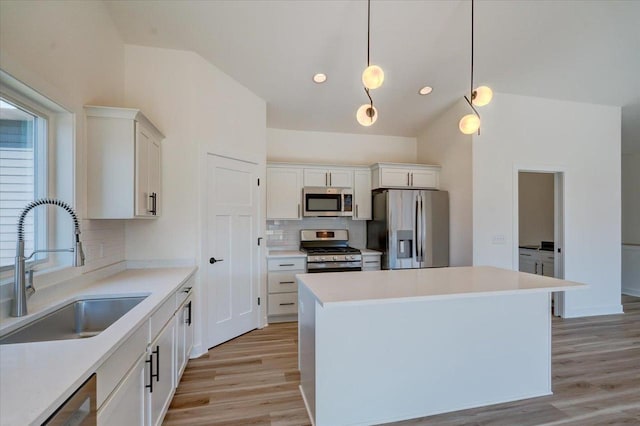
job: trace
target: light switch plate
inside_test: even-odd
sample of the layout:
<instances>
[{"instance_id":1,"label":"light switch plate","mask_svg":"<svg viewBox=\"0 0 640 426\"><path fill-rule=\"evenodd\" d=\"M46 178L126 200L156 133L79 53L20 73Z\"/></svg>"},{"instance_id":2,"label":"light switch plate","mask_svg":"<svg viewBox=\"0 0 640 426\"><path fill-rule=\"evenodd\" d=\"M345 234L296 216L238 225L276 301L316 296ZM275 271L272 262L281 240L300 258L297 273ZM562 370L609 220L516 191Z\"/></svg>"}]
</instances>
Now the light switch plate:
<instances>
[{"instance_id":1,"label":"light switch plate","mask_svg":"<svg viewBox=\"0 0 640 426\"><path fill-rule=\"evenodd\" d=\"M492 236L492 244L497 245L504 245L506 241L506 238L504 234L497 234Z\"/></svg>"}]
</instances>

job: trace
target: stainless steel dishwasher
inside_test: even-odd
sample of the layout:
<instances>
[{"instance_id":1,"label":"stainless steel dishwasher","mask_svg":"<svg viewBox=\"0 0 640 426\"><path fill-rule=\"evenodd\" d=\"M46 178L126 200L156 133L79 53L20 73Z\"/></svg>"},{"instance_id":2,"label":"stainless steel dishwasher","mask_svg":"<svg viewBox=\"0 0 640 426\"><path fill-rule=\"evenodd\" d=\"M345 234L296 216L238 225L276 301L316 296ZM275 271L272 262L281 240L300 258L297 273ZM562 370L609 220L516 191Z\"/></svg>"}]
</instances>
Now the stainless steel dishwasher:
<instances>
[{"instance_id":1,"label":"stainless steel dishwasher","mask_svg":"<svg viewBox=\"0 0 640 426\"><path fill-rule=\"evenodd\" d=\"M56 411L44 424L48 426L93 426L97 425L96 395L96 374L92 374Z\"/></svg>"}]
</instances>

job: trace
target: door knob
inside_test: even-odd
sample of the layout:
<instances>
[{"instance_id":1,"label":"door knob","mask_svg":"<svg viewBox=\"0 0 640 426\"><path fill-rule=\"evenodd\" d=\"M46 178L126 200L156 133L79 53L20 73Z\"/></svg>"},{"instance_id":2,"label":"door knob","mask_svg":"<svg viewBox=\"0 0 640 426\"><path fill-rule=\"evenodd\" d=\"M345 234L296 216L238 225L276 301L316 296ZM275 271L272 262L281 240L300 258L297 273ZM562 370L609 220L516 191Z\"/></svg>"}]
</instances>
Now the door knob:
<instances>
[{"instance_id":1,"label":"door knob","mask_svg":"<svg viewBox=\"0 0 640 426\"><path fill-rule=\"evenodd\" d=\"M223 261L223 259L216 259L213 257L212 256L209 260L210 264L214 264L214 263Z\"/></svg>"}]
</instances>

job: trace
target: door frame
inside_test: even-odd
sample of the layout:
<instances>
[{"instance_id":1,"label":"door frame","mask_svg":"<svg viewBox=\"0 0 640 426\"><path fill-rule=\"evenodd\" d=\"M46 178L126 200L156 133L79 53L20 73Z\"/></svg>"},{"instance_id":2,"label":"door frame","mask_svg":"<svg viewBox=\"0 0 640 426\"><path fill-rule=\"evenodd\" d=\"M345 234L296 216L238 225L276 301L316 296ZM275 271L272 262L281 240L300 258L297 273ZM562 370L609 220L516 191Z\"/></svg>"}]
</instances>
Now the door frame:
<instances>
[{"instance_id":1,"label":"door frame","mask_svg":"<svg viewBox=\"0 0 640 426\"><path fill-rule=\"evenodd\" d=\"M513 174L513 226L512 233L513 237L512 241L513 245L512 252L512 270L519 271L519 172L554 174L554 258L554 277L564 279L565 275L565 216L566 212L565 199L565 189L567 170L566 166L533 165L527 164L514 165ZM565 305L564 292L553 292L552 295L554 303L553 316L564 317Z\"/></svg>"},{"instance_id":2,"label":"door frame","mask_svg":"<svg viewBox=\"0 0 640 426\"><path fill-rule=\"evenodd\" d=\"M197 351L192 351L199 354L205 354L209 348L209 323L210 313L207 304L209 290L206 284L207 276L207 268L209 264L209 243L207 238L208 232L208 195L206 182L208 170L207 165L209 156L217 157L246 163L257 167L256 177L260 179L260 184L258 188L258 194L256 198L258 214L255 239L264 235L266 206L265 191L265 164L241 158L219 154L205 149L201 151L200 166L202 171L201 176L200 195L201 199L200 208L201 215L200 220L200 232L199 247L200 257L199 261L200 291L198 295L199 305L198 310L200 315L198 323L201 327L198 333L200 340ZM257 308L257 319L256 328L262 328L267 325L266 318L266 258L265 254L266 244L262 243L258 248L258 255L257 270L259 275L257 293L262 301Z\"/></svg>"}]
</instances>

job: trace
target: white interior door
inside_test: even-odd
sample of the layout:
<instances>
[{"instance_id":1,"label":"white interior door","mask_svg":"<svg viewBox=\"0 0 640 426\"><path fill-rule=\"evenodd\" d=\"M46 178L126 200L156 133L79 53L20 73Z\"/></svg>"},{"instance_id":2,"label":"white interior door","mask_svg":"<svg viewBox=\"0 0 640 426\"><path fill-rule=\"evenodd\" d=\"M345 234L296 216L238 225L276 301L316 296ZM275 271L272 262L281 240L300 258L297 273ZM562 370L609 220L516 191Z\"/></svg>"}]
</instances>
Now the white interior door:
<instances>
[{"instance_id":1,"label":"white interior door","mask_svg":"<svg viewBox=\"0 0 640 426\"><path fill-rule=\"evenodd\" d=\"M257 181L258 177L258 167L254 164L208 154L207 163L207 210L206 214L207 230L206 255L208 260L206 273L208 324L208 347L212 347L258 327L259 316L257 303L259 294L259 261L257 241L258 233L259 202Z\"/></svg>"}]
</instances>

